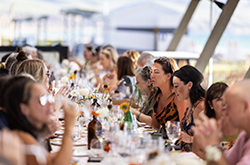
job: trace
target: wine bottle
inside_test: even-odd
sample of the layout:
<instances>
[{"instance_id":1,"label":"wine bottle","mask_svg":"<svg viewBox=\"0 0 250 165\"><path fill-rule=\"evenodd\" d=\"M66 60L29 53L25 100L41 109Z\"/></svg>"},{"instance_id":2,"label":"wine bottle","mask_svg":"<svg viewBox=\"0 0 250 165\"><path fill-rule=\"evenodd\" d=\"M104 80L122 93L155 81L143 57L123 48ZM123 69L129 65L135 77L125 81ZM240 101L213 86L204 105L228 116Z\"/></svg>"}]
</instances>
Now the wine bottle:
<instances>
[{"instance_id":1,"label":"wine bottle","mask_svg":"<svg viewBox=\"0 0 250 165\"><path fill-rule=\"evenodd\" d=\"M125 123L129 124L127 125L128 127L127 128L128 130L132 130L133 122L133 118L132 113L130 109L130 108L129 106L129 111L125 113L124 122L123 120L124 125Z\"/></svg>"},{"instance_id":2,"label":"wine bottle","mask_svg":"<svg viewBox=\"0 0 250 165\"><path fill-rule=\"evenodd\" d=\"M101 122L97 120L96 116L93 115L93 119L88 125L88 150L90 150L91 142L93 139L99 140L98 139L96 135L96 131L94 130L102 128Z\"/></svg>"}]
</instances>

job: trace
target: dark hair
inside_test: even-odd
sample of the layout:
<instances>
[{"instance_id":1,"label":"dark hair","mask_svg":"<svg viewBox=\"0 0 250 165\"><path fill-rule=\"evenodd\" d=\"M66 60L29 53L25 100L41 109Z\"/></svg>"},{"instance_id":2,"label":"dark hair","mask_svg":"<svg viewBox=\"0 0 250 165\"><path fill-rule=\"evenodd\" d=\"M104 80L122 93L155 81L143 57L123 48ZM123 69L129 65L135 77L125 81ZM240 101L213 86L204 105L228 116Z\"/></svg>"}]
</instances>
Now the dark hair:
<instances>
[{"instance_id":1,"label":"dark hair","mask_svg":"<svg viewBox=\"0 0 250 165\"><path fill-rule=\"evenodd\" d=\"M5 77L0 77L0 107L2 107L3 109L4 101L3 100L5 96L4 97L3 90L4 88L3 87L6 82L10 79L10 76L3 76Z\"/></svg>"},{"instance_id":2,"label":"dark hair","mask_svg":"<svg viewBox=\"0 0 250 165\"><path fill-rule=\"evenodd\" d=\"M171 79L171 83L172 81L174 76L178 77L178 78L186 84L191 81L193 84L189 93L190 100L192 105L193 105L199 100L205 97L205 91L200 84L203 80L203 75L194 67L190 65L185 65L178 70L173 73Z\"/></svg>"},{"instance_id":3,"label":"dark hair","mask_svg":"<svg viewBox=\"0 0 250 165\"><path fill-rule=\"evenodd\" d=\"M10 70L12 64L16 61L17 61L16 56L17 58L17 53L12 53L6 60L5 64L5 68L8 70Z\"/></svg>"},{"instance_id":4,"label":"dark hair","mask_svg":"<svg viewBox=\"0 0 250 165\"><path fill-rule=\"evenodd\" d=\"M11 55L11 53L7 53L9 54L4 55L1 60L1 62L6 62L7 58Z\"/></svg>"},{"instance_id":5,"label":"dark hair","mask_svg":"<svg viewBox=\"0 0 250 165\"><path fill-rule=\"evenodd\" d=\"M8 74L8 70L5 69L5 64L6 63L2 62L0 64L0 77L5 76L9 75Z\"/></svg>"},{"instance_id":6,"label":"dark hair","mask_svg":"<svg viewBox=\"0 0 250 165\"><path fill-rule=\"evenodd\" d=\"M16 60L11 66L10 71L10 73L13 77L16 73L16 71L19 66L24 60L28 59L28 55L23 51L20 51L16 57L17 62Z\"/></svg>"},{"instance_id":7,"label":"dark hair","mask_svg":"<svg viewBox=\"0 0 250 165\"><path fill-rule=\"evenodd\" d=\"M120 80L121 80L122 77L126 75L131 76L135 76L135 71L132 60L129 57L121 56L118 59L117 65L118 69L117 77L119 81Z\"/></svg>"},{"instance_id":8,"label":"dark hair","mask_svg":"<svg viewBox=\"0 0 250 165\"><path fill-rule=\"evenodd\" d=\"M102 47L101 46L97 46L96 48L91 47L91 50L89 50L89 47L88 50L91 51L93 57L94 56L99 57L100 52Z\"/></svg>"},{"instance_id":9,"label":"dark hair","mask_svg":"<svg viewBox=\"0 0 250 165\"><path fill-rule=\"evenodd\" d=\"M8 123L11 130L21 130L30 134L36 138L37 136L38 129L36 128L30 123L29 122L26 117L22 112L20 108L20 104L23 103L28 104L29 101L31 97L31 92L32 88L37 82L26 76L15 76L11 78L4 84L2 94L4 95L3 102L4 100L4 105L3 105L5 109L6 110Z\"/></svg>"},{"instance_id":10,"label":"dark hair","mask_svg":"<svg viewBox=\"0 0 250 165\"><path fill-rule=\"evenodd\" d=\"M228 86L226 83L222 82L219 82L212 84L207 91L205 97L205 114L210 118L216 118L215 112L213 108L212 110L210 106L209 103L209 101L212 105L212 100L217 98L221 97Z\"/></svg>"},{"instance_id":11,"label":"dark hair","mask_svg":"<svg viewBox=\"0 0 250 165\"><path fill-rule=\"evenodd\" d=\"M88 46L85 48L89 51L91 51L92 50L92 46Z\"/></svg>"},{"instance_id":12,"label":"dark hair","mask_svg":"<svg viewBox=\"0 0 250 165\"><path fill-rule=\"evenodd\" d=\"M176 69L174 65L176 64L175 60L165 57L161 57L156 59L155 58L154 63L157 63L161 65L163 69L165 74L170 73L172 74Z\"/></svg>"}]
</instances>

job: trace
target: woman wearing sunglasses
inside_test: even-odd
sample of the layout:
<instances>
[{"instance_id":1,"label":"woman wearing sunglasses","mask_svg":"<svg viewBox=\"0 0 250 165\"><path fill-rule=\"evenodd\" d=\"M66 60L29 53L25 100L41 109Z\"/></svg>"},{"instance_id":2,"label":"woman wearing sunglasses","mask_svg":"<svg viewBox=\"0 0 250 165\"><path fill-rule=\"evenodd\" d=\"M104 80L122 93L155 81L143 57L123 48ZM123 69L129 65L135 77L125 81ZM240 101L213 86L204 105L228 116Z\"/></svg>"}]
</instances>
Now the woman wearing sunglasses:
<instances>
[{"instance_id":1,"label":"woman wearing sunglasses","mask_svg":"<svg viewBox=\"0 0 250 165\"><path fill-rule=\"evenodd\" d=\"M4 108L6 109L9 126L10 129L15 131L24 143L26 145L32 145L39 146L40 139L42 138L43 132L47 127L50 121L50 115L53 110L53 97L49 95L47 89L41 84L26 76L16 76L9 79L7 83L5 83L3 92L4 96ZM76 107L76 103L68 103L68 99L63 102L62 109L64 110L65 128L61 149L56 153L51 154L44 149L43 153L46 158L45 164L62 165L70 164L72 152L72 144L73 140L71 136L77 114L74 110ZM39 164L35 156L31 155L26 155L26 161L28 165L34 165Z\"/></svg>"}]
</instances>

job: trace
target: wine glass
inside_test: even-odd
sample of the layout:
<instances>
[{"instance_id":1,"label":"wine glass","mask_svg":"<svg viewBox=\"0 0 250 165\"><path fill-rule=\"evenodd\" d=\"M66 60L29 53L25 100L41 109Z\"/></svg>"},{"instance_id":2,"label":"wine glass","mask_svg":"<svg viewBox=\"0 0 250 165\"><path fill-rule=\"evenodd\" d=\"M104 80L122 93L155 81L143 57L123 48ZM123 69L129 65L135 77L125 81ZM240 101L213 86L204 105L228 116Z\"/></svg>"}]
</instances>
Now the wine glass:
<instances>
[{"instance_id":1,"label":"wine glass","mask_svg":"<svg viewBox=\"0 0 250 165\"><path fill-rule=\"evenodd\" d=\"M181 134L181 130L180 123L179 121L168 121L167 124L167 129L166 129L168 137L172 143L171 145L172 147L172 151L176 151L175 150L174 146L176 141L177 141Z\"/></svg>"}]
</instances>

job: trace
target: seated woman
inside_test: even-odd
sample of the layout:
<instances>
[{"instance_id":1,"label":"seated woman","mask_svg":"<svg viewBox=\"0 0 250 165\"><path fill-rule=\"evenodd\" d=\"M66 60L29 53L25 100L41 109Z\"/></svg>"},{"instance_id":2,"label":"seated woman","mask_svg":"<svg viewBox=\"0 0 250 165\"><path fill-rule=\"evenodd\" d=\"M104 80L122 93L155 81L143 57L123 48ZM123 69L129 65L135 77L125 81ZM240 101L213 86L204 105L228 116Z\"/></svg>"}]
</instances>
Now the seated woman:
<instances>
[{"instance_id":1,"label":"seated woman","mask_svg":"<svg viewBox=\"0 0 250 165\"><path fill-rule=\"evenodd\" d=\"M205 97L205 114L210 118L214 118L221 121L221 129L223 134L222 145L223 150L227 150L231 148L234 144L240 132L240 129L233 126L231 122L230 123L229 118L225 117L225 111L226 107L225 100L225 93L224 93L228 86L228 85L222 82L218 82L213 84L212 84L208 90L207 91ZM194 144L193 152L195 153L202 158L206 158L205 157L202 153L203 152L199 152L198 146Z\"/></svg>"},{"instance_id":2,"label":"seated woman","mask_svg":"<svg viewBox=\"0 0 250 165\"><path fill-rule=\"evenodd\" d=\"M29 59L24 61L23 61L17 69L16 71L16 75L19 75L25 73L32 75L35 79L37 81L40 83L42 83L48 90L49 88L49 76L50 76L44 62L42 60L36 59ZM67 97L69 94L69 88L68 86L64 86L59 89L59 91L55 94L57 95L61 95ZM54 90L53 93L55 96Z\"/></svg>"},{"instance_id":3,"label":"seated woman","mask_svg":"<svg viewBox=\"0 0 250 165\"><path fill-rule=\"evenodd\" d=\"M135 76L135 72L133 64L131 59L127 57L123 56L122 56L118 58L117 67L117 78L119 82L117 89L115 91L116 96L119 96L119 99L130 98L134 90L134 86L136 81Z\"/></svg>"},{"instance_id":4,"label":"seated woman","mask_svg":"<svg viewBox=\"0 0 250 165\"><path fill-rule=\"evenodd\" d=\"M96 86L99 84L102 78L105 74L103 71L103 68L100 62L100 57L101 47L99 46L95 48L91 47L86 47L84 52L85 62L84 66L80 67L86 72L84 73L88 74L88 77L89 81Z\"/></svg>"},{"instance_id":5,"label":"seated woman","mask_svg":"<svg viewBox=\"0 0 250 165\"><path fill-rule=\"evenodd\" d=\"M140 89L142 95L146 95L147 99L145 100L144 101L143 105L141 106L139 110L132 108L132 114L136 115L138 121L140 121L150 125L152 121L153 110L153 106L155 102L155 96L156 90L153 86L151 80L151 68L150 66L146 66L142 68L137 68L136 73L137 73L136 80L136 84L139 89Z\"/></svg>"},{"instance_id":6,"label":"seated woman","mask_svg":"<svg viewBox=\"0 0 250 165\"><path fill-rule=\"evenodd\" d=\"M175 60L174 60L170 58L159 58L154 61L152 68L151 78L153 86L158 88L158 90L155 96L156 101L153 107L153 112L154 114L152 119L151 126L157 129L161 126L162 126L164 132L161 133L166 134L165 125L168 121L180 121L181 117L182 117L185 110L186 105L186 101L180 101L173 91L173 87L171 81L171 74L178 68L176 64ZM163 136L166 137L166 135Z\"/></svg>"},{"instance_id":7,"label":"seated woman","mask_svg":"<svg viewBox=\"0 0 250 165\"><path fill-rule=\"evenodd\" d=\"M186 100L187 102L187 107L183 117L181 121L182 135L180 140L181 142L181 147L183 151L187 151L188 152L192 151L193 136L193 132L190 127L195 126L194 121L198 116L200 112L204 110L204 103L205 91L200 85L203 79L203 75L195 68L193 66L187 65L182 67L179 70L175 71L172 75L172 80L174 88L175 94L179 100Z\"/></svg>"},{"instance_id":8,"label":"seated woman","mask_svg":"<svg viewBox=\"0 0 250 165\"><path fill-rule=\"evenodd\" d=\"M25 60L29 59L27 54L25 52L21 51L17 54L16 59L16 61L14 61L10 68L10 73L9 71L10 75L14 76L15 74L16 76L16 71L21 63Z\"/></svg>"},{"instance_id":9,"label":"seated woman","mask_svg":"<svg viewBox=\"0 0 250 165\"><path fill-rule=\"evenodd\" d=\"M104 69L107 72L100 82L101 84L99 89L101 93L102 92L104 91L103 85L106 84L109 86L112 86L112 90L116 90L118 84L116 68L117 58L118 60L118 55L115 50L111 47L106 47L103 50L101 54L100 61ZM98 69L95 74L96 74L96 77L99 77L99 74ZM110 77L113 76L112 78Z\"/></svg>"},{"instance_id":10,"label":"seated woman","mask_svg":"<svg viewBox=\"0 0 250 165\"><path fill-rule=\"evenodd\" d=\"M60 96L68 97L69 93L69 87L67 86L62 86L56 94L55 95L55 91L53 91L49 90L49 76L47 68L44 63L44 62L38 59L29 59L24 61L23 61L18 68L16 72L17 75L24 74L29 74L33 76L37 82L38 82L44 85L48 91L49 92L53 94L53 95ZM47 135L43 138L48 138L54 135L54 134L60 127L60 122L58 119L58 114L59 109L54 109L54 110L50 115L50 124L49 122L48 126ZM51 149L48 139L45 141L48 150L50 151Z\"/></svg>"},{"instance_id":11,"label":"seated woman","mask_svg":"<svg viewBox=\"0 0 250 165\"><path fill-rule=\"evenodd\" d=\"M29 145L40 146L39 142L41 137L43 137L43 131L47 126L50 119L50 115L53 110L53 101L49 95L47 89L41 84L26 76L14 76L7 81L4 86L4 108L6 109L8 122L10 129L16 132L25 145ZM62 165L67 165L71 163L72 147L73 140L72 137L72 132L75 122L77 114L78 113L73 110L78 106L74 103L69 102L69 100L64 100L63 103L62 108L64 111L65 126L64 135L62 141L62 145L60 149L57 153L49 153L41 147L41 151L45 154L40 156L43 156L46 158L46 162L42 162L45 164ZM29 165L35 165L41 163L32 155L26 155L26 163Z\"/></svg>"}]
</instances>

